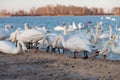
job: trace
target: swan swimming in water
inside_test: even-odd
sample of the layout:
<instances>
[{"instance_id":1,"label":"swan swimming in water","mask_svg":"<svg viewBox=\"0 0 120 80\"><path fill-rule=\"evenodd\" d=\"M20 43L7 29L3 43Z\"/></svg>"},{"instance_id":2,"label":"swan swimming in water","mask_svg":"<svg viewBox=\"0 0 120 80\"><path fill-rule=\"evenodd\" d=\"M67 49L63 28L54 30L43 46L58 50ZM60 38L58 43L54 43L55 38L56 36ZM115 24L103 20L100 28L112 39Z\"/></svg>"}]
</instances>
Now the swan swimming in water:
<instances>
[{"instance_id":1,"label":"swan swimming in water","mask_svg":"<svg viewBox=\"0 0 120 80\"><path fill-rule=\"evenodd\" d=\"M0 31L0 40L3 40L10 37L10 33L9 30L10 30L14 27L12 26L7 24L6 26L5 24L4 28L1 28Z\"/></svg>"},{"instance_id":2,"label":"swan swimming in water","mask_svg":"<svg viewBox=\"0 0 120 80\"><path fill-rule=\"evenodd\" d=\"M26 53L27 52L27 48L26 47L22 41L18 41L17 43L17 47L12 43L6 40L1 40L0 43L0 52L8 54L19 54L21 51L22 49L24 53L25 52Z\"/></svg>"},{"instance_id":3,"label":"swan swimming in water","mask_svg":"<svg viewBox=\"0 0 120 80\"><path fill-rule=\"evenodd\" d=\"M31 28L28 23L25 23L24 26L24 30L27 30L31 29Z\"/></svg>"}]
</instances>

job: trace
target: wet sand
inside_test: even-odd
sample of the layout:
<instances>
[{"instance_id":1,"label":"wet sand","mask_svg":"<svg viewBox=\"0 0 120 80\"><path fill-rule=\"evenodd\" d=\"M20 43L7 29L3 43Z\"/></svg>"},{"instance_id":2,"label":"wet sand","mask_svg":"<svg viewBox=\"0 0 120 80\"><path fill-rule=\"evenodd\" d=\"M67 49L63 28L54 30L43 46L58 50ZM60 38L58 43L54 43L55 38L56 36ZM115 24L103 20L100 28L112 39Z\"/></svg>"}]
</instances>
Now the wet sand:
<instances>
[{"instance_id":1,"label":"wet sand","mask_svg":"<svg viewBox=\"0 0 120 80\"><path fill-rule=\"evenodd\" d=\"M107 60L95 58L84 59L80 58L74 59L70 57L67 55L60 54L56 54L52 53L52 54L44 52L45 51L41 52L39 50L39 52L35 54L33 51L34 50L29 50L29 54L28 57L24 54L14 55L0 54L0 80L119 80L120 78L120 61L116 60Z\"/></svg>"}]
</instances>

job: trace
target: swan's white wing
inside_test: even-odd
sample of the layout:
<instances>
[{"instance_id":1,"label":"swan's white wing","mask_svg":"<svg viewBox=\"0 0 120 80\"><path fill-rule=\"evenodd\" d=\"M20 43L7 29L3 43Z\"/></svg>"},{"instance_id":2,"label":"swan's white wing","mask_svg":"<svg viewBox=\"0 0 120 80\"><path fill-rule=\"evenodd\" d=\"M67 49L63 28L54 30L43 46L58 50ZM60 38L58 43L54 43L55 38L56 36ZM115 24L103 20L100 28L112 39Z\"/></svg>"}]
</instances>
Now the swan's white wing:
<instances>
[{"instance_id":1,"label":"swan's white wing","mask_svg":"<svg viewBox=\"0 0 120 80\"><path fill-rule=\"evenodd\" d=\"M64 28L62 26L58 26L53 29L59 31L60 30L64 30Z\"/></svg>"},{"instance_id":2,"label":"swan's white wing","mask_svg":"<svg viewBox=\"0 0 120 80\"><path fill-rule=\"evenodd\" d=\"M24 31L17 37L17 40L29 42L30 41L34 39L32 38L36 39L35 38L39 39L37 37L38 35L40 39L41 35L44 35L42 33L36 30L32 29Z\"/></svg>"},{"instance_id":3,"label":"swan's white wing","mask_svg":"<svg viewBox=\"0 0 120 80\"><path fill-rule=\"evenodd\" d=\"M0 40L2 40L8 38L10 37L8 36L10 36L8 32L3 29L0 29Z\"/></svg>"},{"instance_id":4,"label":"swan's white wing","mask_svg":"<svg viewBox=\"0 0 120 80\"><path fill-rule=\"evenodd\" d=\"M16 48L15 45L8 41L0 41L0 51L5 53L9 53L14 49Z\"/></svg>"},{"instance_id":5,"label":"swan's white wing","mask_svg":"<svg viewBox=\"0 0 120 80\"><path fill-rule=\"evenodd\" d=\"M85 51L85 50L89 52L91 52L91 50L89 46L78 36L79 37L75 36L77 37L70 37L67 41L66 43L67 47L68 47L72 50L81 51Z\"/></svg>"}]
</instances>

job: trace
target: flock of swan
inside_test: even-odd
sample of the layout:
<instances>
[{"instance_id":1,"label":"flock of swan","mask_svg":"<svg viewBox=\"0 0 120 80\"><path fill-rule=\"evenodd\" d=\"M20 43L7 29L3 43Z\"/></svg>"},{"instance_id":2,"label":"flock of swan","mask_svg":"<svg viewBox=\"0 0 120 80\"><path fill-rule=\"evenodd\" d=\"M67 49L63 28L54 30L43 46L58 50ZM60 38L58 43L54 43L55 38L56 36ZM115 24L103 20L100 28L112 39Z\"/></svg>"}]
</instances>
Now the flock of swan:
<instances>
[{"instance_id":1,"label":"flock of swan","mask_svg":"<svg viewBox=\"0 0 120 80\"><path fill-rule=\"evenodd\" d=\"M62 26L58 26L54 27L54 30L59 31L63 31L63 35L59 35L51 32L43 26L43 27L36 26L34 27L30 27L28 23L25 23L24 25L24 29L17 28L14 32L13 30L12 32L13 26L9 25L7 25L4 27L5 29L0 28L0 52L8 54L18 54L22 52L24 52L27 56L28 54L27 50L30 48L34 48L32 47L34 46L36 50L35 52L36 52L45 45L47 47L47 51L48 53L50 46L54 52L57 47L59 49L57 50L63 49L63 53L66 51L64 50L69 50L69 51L74 53L74 58L76 58L78 57L78 53L84 53L84 57L82 58L86 59L88 58L88 54L93 52L94 51L96 52L92 55L95 57L101 54L102 54L105 59L109 54L111 52L116 54L120 54L119 35L117 34L113 34L113 27L109 25L108 29L106 30L103 29L104 22L105 21L101 20L93 27L92 28L88 26L89 27L87 27L81 23L78 24L78 28L74 22L68 26L64 22ZM119 32L118 25L117 21L116 24L116 32ZM74 33L74 35L68 35L71 34ZM111 19L114 20L116 19ZM60 51L59 52L60 54Z\"/></svg>"}]
</instances>

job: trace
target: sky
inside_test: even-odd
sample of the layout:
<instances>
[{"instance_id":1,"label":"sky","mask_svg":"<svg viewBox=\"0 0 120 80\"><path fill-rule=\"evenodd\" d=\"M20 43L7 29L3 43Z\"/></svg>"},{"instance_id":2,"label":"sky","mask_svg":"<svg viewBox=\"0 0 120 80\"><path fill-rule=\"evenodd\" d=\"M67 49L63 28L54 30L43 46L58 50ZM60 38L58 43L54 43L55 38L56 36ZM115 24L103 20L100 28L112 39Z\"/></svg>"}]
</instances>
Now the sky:
<instances>
[{"instance_id":1,"label":"sky","mask_svg":"<svg viewBox=\"0 0 120 80\"><path fill-rule=\"evenodd\" d=\"M120 7L120 0L0 0L0 10L3 9L5 9L10 11L14 11L18 10L23 9L27 11L31 8L34 7L36 8L39 7L47 5L54 5L58 4L67 5L68 7L68 5L83 6L87 6L88 8L95 7L99 7L97 8L101 7L107 10L107 9L111 9L113 7Z\"/></svg>"}]
</instances>

